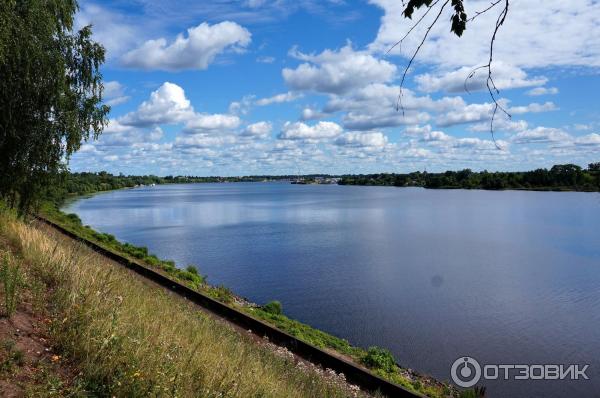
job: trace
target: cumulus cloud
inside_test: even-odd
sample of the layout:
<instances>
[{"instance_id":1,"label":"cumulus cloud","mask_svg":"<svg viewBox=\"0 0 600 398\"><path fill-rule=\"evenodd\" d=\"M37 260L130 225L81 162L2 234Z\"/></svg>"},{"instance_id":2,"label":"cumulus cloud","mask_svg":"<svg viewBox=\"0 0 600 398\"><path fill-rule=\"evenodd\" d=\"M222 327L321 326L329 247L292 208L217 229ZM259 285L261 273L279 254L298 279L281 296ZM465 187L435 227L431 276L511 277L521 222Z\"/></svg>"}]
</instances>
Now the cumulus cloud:
<instances>
[{"instance_id":1,"label":"cumulus cloud","mask_svg":"<svg viewBox=\"0 0 600 398\"><path fill-rule=\"evenodd\" d=\"M461 97L445 97L435 100L428 96L418 96L409 89L403 90L402 101L402 111L398 110L396 106L400 90L398 86L376 83L355 90L346 95L333 95L323 108L324 113L346 112L342 119L344 128L356 130L371 130L380 128L423 123L429 121L431 117L428 112L446 112L467 106Z\"/></svg>"},{"instance_id":2,"label":"cumulus cloud","mask_svg":"<svg viewBox=\"0 0 600 398\"><path fill-rule=\"evenodd\" d=\"M599 134L594 133L579 137L578 136L575 140L575 144L581 146L591 146L600 147L600 134Z\"/></svg>"},{"instance_id":3,"label":"cumulus cloud","mask_svg":"<svg viewBox=\"0 0 600 398\"><path fill-rule=\"evenodd\" d=\"M254 103L259 106L263 106L270 105L276 103L283 103L290 102L302 97L302 93L296 93L289 91L289 92L278 94L271 97L259 99Z\"/></svg>"},{"instance_id":4,"label":"cumulus cloud","mask_svg":"<svg viewBox=\"0 0 600 398\"><path fill-rule=\"evenodd\" d=\"M179 86L169 82L165 82L155 91L151 93L150 98L142 103L136 111L126 114L121 120L122 123L136 126L146 126L156 124L168 124L179 123L188 119L194 115L194 111L190 101L186 98L184 90Z\"/></svg>"},{"instance_id":5,"label":"cumulus cloud","mask_svg":"<svg viewBox=\"0 0 600 398\"><path fill-rule=\"evenodd\" d=\"M340 136L335 140L335 144L339 146L354 147L360 147L358 148L366 147L381 148L386 146L388 142L387 137L383 133L379 132L368 132L364 133L354 132L350 132L344 134Z\"/></svg>"},{"instance_id":6,"label":"cumulus cloud","mask_svg":"<svg viewBox=\"0 0 600 398\"><path fill-rule=\"evenodd\" d=\"M523 131L518 133L511 138L511 141L517 144L548 143L565 142L569 142L573 139L569 134L560 129L544 127L536 127L536 128Z\"/></svg>"},{"instance_id":7,"label":"cumulus cloud","mask_svg":"<svg viewBox=\"0 0 600 398\"><path fill-rule=\"evenodd\" d=\"M249 125L242 131L241 135L246 137L261 138L268 136L272 130L272 125L270 122L263 121L255 123Z\"/></svg>"},{"instance_id":8,"label":"cumulus cloud","mask_svg":"<svg viewBox=\"0 0 600 398\"><path fill-rule=\"evenodd\" d=\"M195 148L205 148L216 147L235 143L236 141L235 137L231 135L219 135L197 134L192 135L182 136L177 136L174 144L176 147Z\"/></svg>"},{"instance_id":9,"label":"cumulus cloud","mask_svg":"<svg viewBox=\"0 0 600 398\"><path fill-rule=\"evenodd\" d=\"M492 116L493 104L489 103L485 103L481 104L470 104L454 111L438 115L436 121L437 125L444 127L460 124L478 122L485 120L490 120Z\"/></svg>"},{"instance_id":10,"label":"cumulus cloud","mask_svg":"<svg viewBox=\"0 0 600 398\"><path fill-rule=\"evenodd\" d=\"M226 21L212 25L205 22L187 30L187 36L180 34L171 44L164 38L147 41L139 47L126 53L121 59L124 66L143 69L154 69L171 71L188 70L194 69L199 70L204 70L213 62L216 56L228 50L241 51L251 43L251 34L247 29L234 22Z\"/></svg>"},{"instance_id":11,"label":"cumulus cloud","mask_svg":"<svg viewBox=\"0 0 600 398\"><path fill-rule=\"evenodd\" d=\"M530 105L522 106L510 107L508 110L509 113L514 114L535 113L539 113L544 112L553 111L558 109L553 102L547 102L543 104L535 103L528 104Z\"/></svg>"},{"instance_id":12,"label":"cumulus cloud","mask_svg":"<svg viewBox=\"0 0 600 398\"><path fill-rule=\"evenodd\" d=\"M500 131L517 132L525 130L528 128L528 123L524 120L512 120L508 118L502 114L497 116L494 120L494 126L493 124L494 131ZM484 132L489 133L491 125L489 120L484 122L474 124L468 127L468 131L479 132Z\"/></svg>"},{"instance_id":13,"label":"cumulus cloud","mask_svg":"<svg viewBox=\"0 0 600 398\"><path fill-rule=\"evenodd\" d=\"M334 122L322 121L312 126L306 124L301 122L286 122L282 128L281 132L278 137L279 139L288 140L302 140L315 141L334 138L340 135L344 129Z\"/></svg>"},{"instance_id":14,"label":"cumulus cloud","mask_svg":"<svg viewBox=\"0 0 600 398\"><path fill-rule=\"evenodd\" d=\"M427 92L443 92L458 93L467 91L472 92L476 91L487 90L486 82L487 80L487 69L477 69L469 79L470 74L474 71L475 67L470 67L463 67L453 71L439 74L433 74L427 73L416 76L415 79L420 90ZM547 81L546 77L529 77L527 73L520 68L501 62L495 62L493 68L493 74L495 85L500 90L546 85Z\"/></svg>"},{"instance_id":15,"label":"cumulus cloud","mask_svg":"<svg viewBox=\"0 0 600 398\"><path fill-rule=\"evenodd\" d=\"M187 121L185 125L184 131L191 134L198 133L204 133L210 131L229 130L237 128L240 124L239 116L223 114L201 114L197 113Z\"/></svg>"},{"instance_id":16,"label":"cumulus cloud","mask_svg":"<svg viewBox=\"0 0 600 398\"><path fill-rule=\"evenodd\" d=\"M349 44L338 50L326 50L319 54L315 55L301 53L294 49L290 52L292 56L304 62L294 69L284 68L282 74L287 85L296 90L302 90L338 94L346 93L353 89L365 86L371 83L391 81L396 72L396 66L384 60L377 59L366 51L355 51Z\"/></svg>"},{"instance_id":17,"label":"cumulus cloud","mask_svg":"<svg viewBox=\"0 0 600 398\"><path fill-rule=\"evenodd\" d=\"M166 82L157 89L151 93L150 98L142 103L135 111L129 113L118 119L119 124L125 126L144 127L168 124L184 124L184 132L190 134L196 134L213 132L236 129L241 123L239 116L228 114L213 114L199 113L195 111L191 103L187 98L183 89L179 86L170 82Z\"/></svg>"}]
</instances>

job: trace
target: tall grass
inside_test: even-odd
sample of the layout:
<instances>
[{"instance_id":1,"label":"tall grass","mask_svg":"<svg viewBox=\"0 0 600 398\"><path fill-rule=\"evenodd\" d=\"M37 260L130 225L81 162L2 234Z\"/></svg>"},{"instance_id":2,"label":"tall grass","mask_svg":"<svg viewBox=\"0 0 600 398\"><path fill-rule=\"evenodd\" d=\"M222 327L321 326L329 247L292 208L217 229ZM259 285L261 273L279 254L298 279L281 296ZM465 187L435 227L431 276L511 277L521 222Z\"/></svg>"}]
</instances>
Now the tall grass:
<instances>
[{"instance_id":1,"label":"tall grass","mask_svg":"<svg viewBox=\"0 0 600 398\"><path fill-rule=\"evenodd\" d=\"M313 369L296 365L288 355L281 355L266 345L258 344L246 335L203 313L182 299L154 286L76 243L25 224L0 211L0 241L18 243L12 247L22 257L28 278L45 288L33 290L35 294L45 296L52 341L58 351L80 371L76 385L83 393L96 396L149 397L342 397L361 393L351 389L337 377L325 377Z\"/></svg>"},{"instance_id":2,"label":"tall grass","mask_svg":"<svg viewBox=\"0 0 600 398\"><path fill-rule=\"evenodd\" d=\"M22 284L22 278L19 261L13 257L13 255L9 252L0 253L0 280L2 284L4 300L4 316L11 317L15 312L19 297L19 290Z\"/></svg>"}]
</instances>

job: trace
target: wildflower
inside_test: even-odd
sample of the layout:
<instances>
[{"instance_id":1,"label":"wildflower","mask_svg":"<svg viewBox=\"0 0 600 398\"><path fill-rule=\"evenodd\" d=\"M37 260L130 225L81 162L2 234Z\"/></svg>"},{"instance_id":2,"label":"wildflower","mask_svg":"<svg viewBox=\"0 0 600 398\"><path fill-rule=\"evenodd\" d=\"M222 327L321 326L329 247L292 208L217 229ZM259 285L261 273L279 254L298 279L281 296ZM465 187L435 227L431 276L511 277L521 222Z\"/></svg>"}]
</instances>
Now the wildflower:
<instances>
[{"instance_id":1,"label":"wildflower","mask_svg":"<svg viewBox=\"0 0 600 398\"><path fill-rule=\"evenodd\" d=\"M58 355L53 355L51 358L52 362L58 362L60 360L60 356Z\"/></svg>"}]
</instances>

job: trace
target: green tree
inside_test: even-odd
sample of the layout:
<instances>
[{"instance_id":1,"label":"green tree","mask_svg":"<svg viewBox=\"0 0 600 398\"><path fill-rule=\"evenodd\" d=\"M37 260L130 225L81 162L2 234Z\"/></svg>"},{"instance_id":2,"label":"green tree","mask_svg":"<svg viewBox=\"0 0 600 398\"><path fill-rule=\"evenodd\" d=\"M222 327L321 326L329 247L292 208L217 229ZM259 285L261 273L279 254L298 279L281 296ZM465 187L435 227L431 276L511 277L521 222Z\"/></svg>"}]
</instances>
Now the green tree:
<instances>
[{"instance_id":1,"label":"green tree","mask_svg":"<svg viewBox=\"0 0 600 398\"><path fill-rule=\"evenodd\" d=\"M72 153L79 149L82 141L98 137L106 123L109 107L102 104L102 77L99 69L104 60L104 48L91 39L92 31L90 25L74 32L73 20L79 4L74 0L3 0L0 5L0 154L0 198L23 212L29 209L41 192L66 166Z\"/></svg>"}]
</instances>

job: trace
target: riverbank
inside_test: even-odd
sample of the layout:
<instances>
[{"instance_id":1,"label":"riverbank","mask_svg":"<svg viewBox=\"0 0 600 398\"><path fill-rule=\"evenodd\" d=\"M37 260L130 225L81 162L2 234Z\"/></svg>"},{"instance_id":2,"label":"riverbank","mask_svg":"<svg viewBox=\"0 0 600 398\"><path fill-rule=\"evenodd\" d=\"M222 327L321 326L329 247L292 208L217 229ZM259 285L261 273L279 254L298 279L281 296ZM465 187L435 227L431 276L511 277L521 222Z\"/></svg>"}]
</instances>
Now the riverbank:
<instances>
[{"instance_id":1,"label":"riverbank","mask_svg":"<svg viewBox=\"0 0 600 398\"><path fill-rule=\"evenodd\" d=\"M42 212L48 218L81 237L122 255L145 264L183 283L187 286L270 324L287 333L317 347L329 351L368 368L377 375L400 385L410 390L430 396L436 397L449 396L457 396L458 392L446 384L438 382L430 377L418 374L398 366L388 351L374 347L368 350L352 346L348 341L333 336L291 319L281 313L272 305L259 306L234 294L226 287L207 284L205 278L196 272L194 267L189 267L184 270L177 268L172 261L161 260L149 253L147 249L120 243L110 235L97 232L88 227L83 226L76 215L66 215L52 206L45 206Z\"/></svg>"},{"instance_id":2,"label":"riverbank","mask_svg":"<svg viewBox=\"0 0 600 398\"><path fill-rule=\"evenodd\" d=\"M0 323L2 370L0 374L0 387L2 396L162 396L195 397L200 393L204 396L345 397L349 396L366 397L366 393L345 382L343 376L311 366L297 360L285 350L255 338L201 312L189 302L166 292L76 242L31 223L25 223L4 210L0 214L0 259L2 264L3 312L4 317Z\"/></svg>"}]
</instances>

